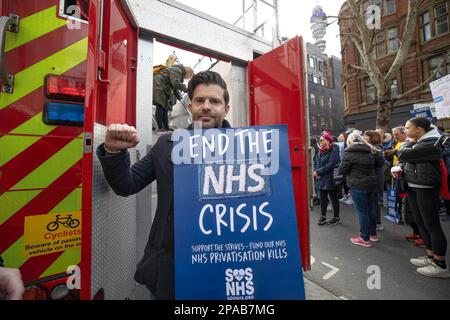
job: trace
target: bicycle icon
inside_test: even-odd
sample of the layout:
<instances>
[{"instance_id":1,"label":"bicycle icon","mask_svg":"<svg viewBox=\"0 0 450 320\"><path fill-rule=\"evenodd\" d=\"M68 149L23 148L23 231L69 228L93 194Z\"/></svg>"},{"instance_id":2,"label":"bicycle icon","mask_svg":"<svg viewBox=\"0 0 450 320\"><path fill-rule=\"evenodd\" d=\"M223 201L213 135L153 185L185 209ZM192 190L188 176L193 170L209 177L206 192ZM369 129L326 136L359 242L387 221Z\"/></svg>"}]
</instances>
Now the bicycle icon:
<instances>
[{"instance_id":1,"label":"bicycle icon","mask_svg":"<svg viewBox=\"0 0 450 320\"><path fill-rule=\"evenodd\" d=\"M62 225L67 228L71 228L73 229L78 227L80 223L81 222L77 219L73 219L71 214L61 218L61 216L60 215L56 215L56 220L51 222L47 225L47 230L50 231L55 231L60 227L58 226Z\"/></svg>"}]
</instances>

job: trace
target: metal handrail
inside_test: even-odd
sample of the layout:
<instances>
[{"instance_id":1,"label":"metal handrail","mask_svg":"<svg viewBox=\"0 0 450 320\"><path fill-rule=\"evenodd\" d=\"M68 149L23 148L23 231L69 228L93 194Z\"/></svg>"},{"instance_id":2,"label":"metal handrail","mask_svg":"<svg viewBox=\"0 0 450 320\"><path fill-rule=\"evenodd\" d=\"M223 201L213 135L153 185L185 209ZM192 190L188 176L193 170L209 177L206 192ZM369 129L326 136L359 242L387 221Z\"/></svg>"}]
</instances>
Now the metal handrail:
<instances>
[{"instance_id":1,"label":"metal handrail","mask_svg":"<svg viewBox=\"0 0 450 320\"><path fill-rule=\"evenodd\" d=\"M2 86L2 91L6 93L13 93L14 80L14 76L8 73L6 68L5 53L6 31L15 32L13 33L18 33L19 29L19 17L16 15L12 15L8 16L0 16L0 46L1 44L0 52L0 75L3 87Z\"/></svg>"}]
</instances>

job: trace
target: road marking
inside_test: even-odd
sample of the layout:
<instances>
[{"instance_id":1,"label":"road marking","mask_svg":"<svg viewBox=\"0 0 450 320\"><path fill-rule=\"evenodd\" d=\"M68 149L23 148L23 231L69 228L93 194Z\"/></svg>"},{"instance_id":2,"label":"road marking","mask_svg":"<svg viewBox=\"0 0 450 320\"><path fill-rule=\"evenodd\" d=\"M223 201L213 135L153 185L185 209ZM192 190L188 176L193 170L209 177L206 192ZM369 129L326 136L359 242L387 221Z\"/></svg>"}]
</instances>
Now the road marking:
<instances>
[{"instance_id":1,"label":"road marking","mask_svg":"<svg viewBox=\"0 0 450 320\"><path fill-rule=\"evenodd\" d=\"M324 276L323 279L323 280L327 280L331 278L333 276L338 272L341 270L327 263L323 262L321 263L332 270Z\"/></svg>"},{"instance_id":2,"label":"road marking","mask_svg":"<svg viewBox=\"0 0 450 320\"><path fill-rule=\"evenodd\" d=\"M311 264L312 266L315 262L316 261L314 257L312 255L311 258Z\"/></svg>"}]
</instances>

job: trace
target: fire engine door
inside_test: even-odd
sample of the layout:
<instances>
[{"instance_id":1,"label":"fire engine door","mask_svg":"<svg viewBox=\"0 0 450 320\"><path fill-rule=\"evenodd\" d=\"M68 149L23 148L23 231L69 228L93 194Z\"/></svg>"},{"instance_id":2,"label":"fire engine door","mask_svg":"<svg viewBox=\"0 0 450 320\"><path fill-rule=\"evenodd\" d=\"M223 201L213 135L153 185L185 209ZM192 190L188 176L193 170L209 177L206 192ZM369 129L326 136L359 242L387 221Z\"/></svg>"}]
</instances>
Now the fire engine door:
<instances>
[{"instance_id":1,"label":"fire engine door","mask_svg":"<svg viewBox=\"0 0 450 320\"><path fill-rule=\"evenodd\" d=\"M107 125L115 123L124 123L135 126L136 110L136 67L137 45L137 27L122 0L95 0L90 2L87 73L86 82L85 125L85 139L83 163L83 225L81 293L82 299L90 299L103 288L106 299L123 299L129 295L134 285L133 277L136 263L136 250L135 231L136 227L135 210L136 202L134 197L120 198L114 195L104 179L98 160L95 155L96 148L103 140Z\"/></svg>"},{"instance_id":2,"label":"fire engine door","mask_svg":"<svg viewBox=\"0 0 450 320\"><path fill-rule=\"evenodd\" d=\"M249 63L250 105L250 122L251 126L282 124L287 124L288 128L292 173L294 191L297 215L297 221L300 241L303 269L310 270L309 228L308 201L308 177L307 154L308 146L307 109L305 95L305 84L304 79L302 38L297 37Z\"/></svg>"}]
</instances>

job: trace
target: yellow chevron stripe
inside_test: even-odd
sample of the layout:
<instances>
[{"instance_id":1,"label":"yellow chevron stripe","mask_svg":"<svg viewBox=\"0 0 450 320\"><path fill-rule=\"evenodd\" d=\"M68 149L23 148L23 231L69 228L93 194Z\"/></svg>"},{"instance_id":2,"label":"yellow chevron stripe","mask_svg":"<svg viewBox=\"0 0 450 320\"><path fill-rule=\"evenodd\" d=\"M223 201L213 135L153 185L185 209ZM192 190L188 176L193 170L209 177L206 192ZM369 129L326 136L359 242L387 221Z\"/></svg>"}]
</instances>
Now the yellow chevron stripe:
<instances>
[{"instance_id":1,"label":"yellow chevron stripe","mask_svg":"<svg viewBox=\"0 0 450 320\"><path fill-rule=\"evenodd\" d=\"M63 174L79 160L83 157L81 153L83 140L76 138L58 152L51 157L39 167L32 172L9 190L28 189L42 189L46 188L59 177Z\"/></svg>"},{"instance_id":2,"label":"yellow chevron stripe","mask_svg":"<svg viewBox=\"0 0 450 320\"><path fill-rule=\"evenodd\" d=\"M17 33L6 32L6 38L5 53L46 34L59 28L67 24L68 20L57 18L57 6L54 6L36 13L20 20L20 31Z\"/></svg>"},{"instance_id":3,"label":"yellow chevron stripe","mask_svg":"<svg viewBox=\"0 0 450 320\"><path fill-rule=\"evenodd\" d=\"M36 190L38 191L22 191L8 192L1 196L0 197L0 207L2 210L0 217L0 225L12 216L42 191ZM1 255L8 262L8 266L18 268L24 264L28 259L23 255L24 241L24 237L21 237ZM68 212L80 210L82 205L82 189L78 187L49 212ZM56 268L62 268L69 265L77 265L80 261L80 253L74 253L80 249L72 249L70 254L63 254L64 257L60 257L41 277L43 277L58 273L60 272L52 272ZM9 205L9 207L4 207L5 205Z\"/></svg>"},{"instance_id":4,"label":"yellow chevron stripe","mask_svg":"<svg viewBox=\"0 0 450 320\"><path fill-rule=\"evenodd\" d=\"M39 278L43 278L57 274L66 272L69 266L78 265L81 260L81 248L67 250L52 264L50 266L44 273L39 276Z\"/></svg>"},{"instance_id":5,"label":"yellow chevron stripe","mask_svg":"<svg viewBox=\"0 0 450 320\"><path fill-rule=\"evenodd\" d=\"M79 210L81 210L82 204L82 189L79 187L72 192L61 202L51 210L49 212L57 213L64 212L71 212Z\"/></svg>"},{"instance_id":6,"label":"yellow chevron stripe","mask_svg":"<svg viewBox=\"0 0 450 320\"><path fill-rule=\"evenodd\" d=\"M2 257L6 262L7 260L8 267L14 268L18 268L22 266L28 259L24 256L23 252L25 237L23 236L18 240L4 252L2 253Z\"/></svg>"},{"instance_id":7,"label":"yellow chevron stripe","mask_svg":"<svg viewBox=\"0 0 450 320\"><path fill-rule=\"evenodd\" d=\"M80 64L86 60L88 39L87 37L79 41L46 58L15 75L14 94L0 94L0 110L17 101L37 89L43 86L43 80L46 75L51 73L53 74L60 75Z\"/></svg>"},{"instance_id":8,"label":"yellow chevron stripe","mask_svg":"<svg viewBox=\"0 0 450 320\"><path fill-rule=\"evenodd\" d=\"M36 142L40 138L36 137L12 136L3 136L0 140L0 167L7 163L16 156Z\"/></svg>"},{"instance_id":9,"label":"yellow chevron stripe","mask_svg":"<svg viewBox=\"0 0 450 320\"><path fill-rule=\"evenodd\" d=\"M29 191L24 191L6 192L0 196L0 225L6 221L33 199L43 190L31 190Z\"/></svg>"},{"instance_id":10,"label":"yellow chevron stripe","mask_svg":"<svg viewBox=\"0 0 450 320\"><path fill-rule=\"evenodd\" d=\"M18 155L24 151L40 139L39 137L13 136L6 135L0 138L0 150L3 150L0 154L0 167L2 166ZM42 113L40 113L24 123L10 133L14 134L46 135L56 128L58 126L47 125L42 122ZM81 140L84 136L83 133L78 136Z\"/></svg>"},{"instance_id":11,"label":"yellow chevron stripe","mask_svg":"<svg viewBox=\"0 0 450 320\"><path fill-rule=\"evenodd\" d=\"M40 135L46 135L57 127L58 126L52 125L48 125L44 123L42 118L43 116L42 112L38 113L34 117L23 123L12 131L10 132L13 134L19 134Z\"/></svg>"}]
</instances>

